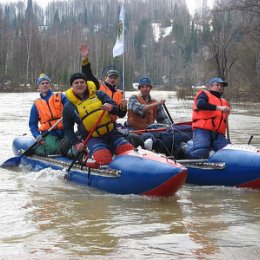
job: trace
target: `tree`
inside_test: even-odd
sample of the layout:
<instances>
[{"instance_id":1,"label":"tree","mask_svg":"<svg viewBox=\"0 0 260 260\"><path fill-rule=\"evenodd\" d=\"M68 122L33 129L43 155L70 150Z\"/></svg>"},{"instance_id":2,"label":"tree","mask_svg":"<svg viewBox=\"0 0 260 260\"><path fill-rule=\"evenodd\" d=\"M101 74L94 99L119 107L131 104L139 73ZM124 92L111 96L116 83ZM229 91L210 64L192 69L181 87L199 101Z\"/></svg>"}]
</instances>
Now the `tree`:
<instances>
[{"instance_id":1,"label":"tree","mask_svg":"<svg viewBox=\"0 0 260 260\"><path fill-rule=\"evenodd\" d=\"M213 28L212 33L212 40L210 41L208 46L210 50L216 65L216 71L218 76L224 78L222 79L227 79L230 71L232 67L237 59L236 46L237 48L236 42L234 37L239 30L239 28L235 26L234 27L230 26L230 21L231 17L229 11L224 12L217 10L213 10L212 25Z\"/></svg>"},{"instance_id":2,"label":"tree","mask_svg":"<svg viewBox=\"0 0 260 260\"><path fill-rule=\"evenodd\" d=\"M210 77L217 74L229 80L236 90L253 90L259 86L260 79L259 28L259 0L217 0L221 3L211 11L207 6L207 0L199 0L200 9L192 18L189 13L185 1L169 0L125 0L126 13L125 61L125 85L130 86L142 75L147 74L156 84L166 86L171 89L177 86L190 87L191 83L204 82ZM116 66L122 69L122 57L112 58L112 50L115 43L116 37L119 10L121 1L115 0L56 0L49 3L45 10L31 0L27 0L27 5L22 2L0 5L0 84L11 79L18 86L22 83L34 83L39 73L44 72L50 76L54 82L66 84L71 73L80 70L79 46L83 42L87 42L90 47L90 59L94 75L100 75L102 69L110 66Z\"/></svg>"}]
</instances>

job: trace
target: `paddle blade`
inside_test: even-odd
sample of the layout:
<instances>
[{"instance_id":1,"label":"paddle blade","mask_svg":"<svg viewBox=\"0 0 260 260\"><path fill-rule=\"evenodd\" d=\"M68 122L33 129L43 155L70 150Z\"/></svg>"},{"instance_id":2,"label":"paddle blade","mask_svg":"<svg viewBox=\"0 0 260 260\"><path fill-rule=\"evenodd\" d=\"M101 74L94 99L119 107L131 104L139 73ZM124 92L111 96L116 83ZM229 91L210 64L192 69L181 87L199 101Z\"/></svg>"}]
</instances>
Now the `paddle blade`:
<instances>
[{"instance_id":1,"label":"paddle blade","mask_svg":"<svg viewBox=\"0 0 260 260\"><path fill-rule=\"evenodd\" d=\"M21 156L15 156L17 157L13 157L7 160L1 164L1 166L2 168L15 167L19 166L21 161Z\"/></svg>"}]
</instances>

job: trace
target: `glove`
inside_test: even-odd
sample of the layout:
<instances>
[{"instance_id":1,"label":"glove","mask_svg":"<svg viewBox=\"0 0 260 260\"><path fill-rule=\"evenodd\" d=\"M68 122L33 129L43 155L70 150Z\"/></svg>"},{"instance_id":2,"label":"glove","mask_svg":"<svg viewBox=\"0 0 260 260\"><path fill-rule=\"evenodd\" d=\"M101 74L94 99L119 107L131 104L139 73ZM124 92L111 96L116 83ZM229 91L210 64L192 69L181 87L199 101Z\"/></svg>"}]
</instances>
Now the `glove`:
<instances>
[{"instance_id":1,"label":"glove","mask_svg":"<svg viewBox=\"0 0 260 260\"><path fill-rule=\"evenodd\" d=\"M41 134L36 137L36 141L41 144L45 143L44 142L44 140Z\"/></svg>"},{"instance_id":2,"label":"glove","mask_svg":"<svg viewBox=\"0 0 260 260\"><path fill-rule=\"evenodd\" d=\"M145 149L151 151L153 147L153 140L150 138L148 139L144 142L144 145Z\"/></svg>"},{"instance_id":3,"label":"glove","mask_svg":"<svg viewBox=\"0 0 260 260\"><path fill-rule=\"evenodd\" d=\"M80 142L82 143L78 143L75 145L75 149L78 151L76 152L82 152L86 150L86 148L84 144L85 143Z\"/></svg>"},{"instance_id":4,"label":"glove","mask_svg":"<svg viewBox=\"0 0 260 260\"><path fill-rule=\"evenodd\" d=\"M117 128L117 130L121 135L125 137L129 135L129 130L127 129L121 128Z\"/></svg>"},{"instance_id":5,"label":"glove","mask_svg":"<svg viewBox=\"0 0 260 260\"><path fill-rule=\"evenodd\" d=\"M76 150L75 146L73 146L68 150L67 155L69 158L73 158L77 156L78 155L78 151Z\"/></svg>"},{"instance_id":6,"label":"glove","mask_svg":"<svg viewBox=\"0 0 260 260\"><path fill-rule=\"evenodd\" d=\"M79 143L73 146L68 150L67 155L69 158L73 158L78 156L79 153L86 150L86 148L84 144L83 143Z\"/></svg>"},{"instance_id":7,"label":"glove","mask_svg":"<svg viewBox=\"0 0 260 260\"><path fill-rule=\"evenodd\" d=\"M36 139L37 142L41 142L43 139L42 135L41 134L37 136Z\"/></svg>"},{"instance_id":8,"label":"glove","mask_svg":"<svg viewBox=\"0 0 260 260\"><path fill-rule=\"evenodd\" d=\"M106 104L103 104L102 109L107 111L109 111L107 112L112 111L113 107L113 105L108 103L104 103Z\"/></svg>"}]
</instances>

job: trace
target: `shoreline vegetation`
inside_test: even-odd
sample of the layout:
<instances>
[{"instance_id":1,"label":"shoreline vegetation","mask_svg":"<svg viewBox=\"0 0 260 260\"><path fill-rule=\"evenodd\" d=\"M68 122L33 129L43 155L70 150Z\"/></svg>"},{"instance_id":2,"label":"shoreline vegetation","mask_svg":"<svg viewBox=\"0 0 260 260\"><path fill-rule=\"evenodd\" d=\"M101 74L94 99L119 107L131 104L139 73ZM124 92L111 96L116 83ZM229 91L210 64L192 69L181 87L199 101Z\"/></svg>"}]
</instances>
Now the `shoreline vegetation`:
<instances>
[{"instance_id":1,"label":"shoreline vegetation","mask_svg":"<svg viewBox=\"0 0 260 260\"><path fill-rule=\"evenodd\" d=\"M234 104L239 104L243 105L247 104L254 105L258 107L260 107L260 91L257 92L259 93L249 93L245 91L242 91L234 93L230 92L230 91L226 93L224 93L225 98L230 102ZM180 99L188 99L186 100L194 99L194 98L196 94L199 90L195 89L187 89L183 88L176 91L177 93L177 98Z\"/></svg>"},{"instance_id":2,"label":"shoreline vegetation","mask_svg":"<svg viewBox=\"0 0 260 260\"><path fill-rule=\"evenodd\" d=\"M212 8L208 8L208 0L196 0L197 11L191 15L185 1L169 0L161 0L158 7L158 0L132 0L125 1L125 20L124 63L121 55L114 57L112 51L116 41L117 35L119 13L121 6L121 1L74 0L66 1L51 1L44 9L33 0L26 0L13 3L0 4L0 92L17 91L17 92L34 91L36 78L42 73L47 74L57 86L64 90L68 87L69 78L72 73L80 70L81 62L79 48L81 44L87 44L90 48L89 59L93 73L97 78L102 79L106 70L112 68L117 69L121 74L124 70L124 82L127 90L132 90L132 82L137 82L144 76L149 77L158 89L178 91L180 97L188 98L192 86L202 85L211 78L219 77L229 82L229 86L225 91L225 97L238 102L242 101L257 102L260 98L260 57L259 53L260 45L260 0L234 0L217 1Z\"/></svg>"}]
</instances>

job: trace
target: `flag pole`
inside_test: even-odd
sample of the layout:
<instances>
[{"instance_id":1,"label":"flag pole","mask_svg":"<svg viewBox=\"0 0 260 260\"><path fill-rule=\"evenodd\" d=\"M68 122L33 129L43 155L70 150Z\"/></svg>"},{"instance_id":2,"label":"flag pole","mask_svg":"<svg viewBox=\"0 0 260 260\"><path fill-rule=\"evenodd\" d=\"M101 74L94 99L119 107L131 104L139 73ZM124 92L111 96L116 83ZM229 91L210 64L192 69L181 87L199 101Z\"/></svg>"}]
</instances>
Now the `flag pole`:
<instances>
[{"instance_id":1,"label":"flag pole","mask_svg":"<svg viewBox=\"0 0 260 260\"><path fill-rule=\"evenodd\" d=\"M125 32L125 28L124 23L125 17L124 0L123 0L119 16L119 20L117 34L117 39L113 49L113 58L117 56L123 55L122 60L123 58L122 65L123 66L122 73L122 87L123 93L125 90L125 61L124 48Z\"/></svg>"},{"instance_id":2,"label":"flag pole","mask_svg":"<svg viewBox=\"0 0 260 260\"><path fill-rule=\"evenodd\" d=\"M123 94L125 99L125 21L123 21L123 48L124 52L123 53L123 58L122 56L123 60ZM125 10L124 7L125 8L124 4L124 0L123 0L122 4L123 10Z\"/></svg>"}]
</instances>

